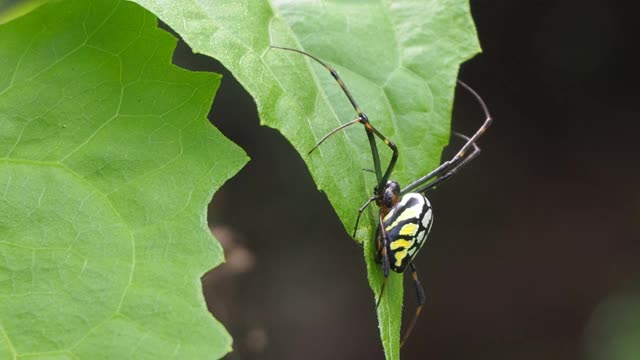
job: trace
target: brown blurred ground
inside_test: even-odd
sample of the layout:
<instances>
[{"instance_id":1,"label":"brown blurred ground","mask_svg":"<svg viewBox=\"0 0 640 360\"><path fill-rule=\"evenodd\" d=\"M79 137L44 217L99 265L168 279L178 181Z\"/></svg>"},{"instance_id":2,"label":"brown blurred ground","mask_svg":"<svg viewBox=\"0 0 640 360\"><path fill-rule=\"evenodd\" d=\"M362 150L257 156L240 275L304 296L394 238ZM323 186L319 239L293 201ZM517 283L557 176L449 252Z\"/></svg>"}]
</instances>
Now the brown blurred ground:
<instances>
[{"instance_id":1,"label":"brown blurred ground","mask_svg":"<svg viewBox=\"0 0 640 360\"><path fill-rule=\"evenodd\" d=\"M403 359L590 359L586 334L590 318L597 307L612 295L640 288L640 162L637 155L639 126L638 51L637 10L623 7L623 1L568 1L471 1L484 53L462 66L461 77L484 95L495 117L495 125L481 142L484 153L457 177L429 196L436 210L436 222L428 243L416 261L429 300L415 331L403 351ZM208 217L215 231L233 249L232 264L219 268L203 279L208 303L234 337L236 351L228 359L382 359L372 298L367 285L361 251L345 232L323 194L318 193L300 157L276 131L259 126L254 102L221 66L204 57L195 56L182 44L175 62L187 67L225 73L211 117L217 127L248 152L251 162L216 195ZM478 125L478 109L465 95L456 99L454 129L468 133ZM413 297L408 297L407 307L413 312Z\"/></svg>"}]
</instances>

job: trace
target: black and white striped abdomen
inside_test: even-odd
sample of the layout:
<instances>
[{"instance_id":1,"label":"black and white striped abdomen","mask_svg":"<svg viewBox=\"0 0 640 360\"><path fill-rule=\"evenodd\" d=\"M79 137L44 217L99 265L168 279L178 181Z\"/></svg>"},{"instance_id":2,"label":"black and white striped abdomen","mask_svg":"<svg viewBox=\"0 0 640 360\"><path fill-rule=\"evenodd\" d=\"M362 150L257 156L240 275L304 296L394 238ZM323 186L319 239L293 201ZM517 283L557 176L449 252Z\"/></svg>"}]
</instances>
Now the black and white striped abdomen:
<instances>
[{"instance_id":1,"label":"black and white striped abdomen","mask_svg":"<svg viewBox=\"0 0 640 360\"><path fill-rule=\"evenodd\" d=\"M391 208L390 212L384 217L383 222L388 237L387 248L387 254L389 258L390 267L394 272L402 273L411 259L413 259L424 243L432 226L433 216L430 203L424 195L417 193L408 193L402 197L401 201Z\"/></svg>"}]
</instances>

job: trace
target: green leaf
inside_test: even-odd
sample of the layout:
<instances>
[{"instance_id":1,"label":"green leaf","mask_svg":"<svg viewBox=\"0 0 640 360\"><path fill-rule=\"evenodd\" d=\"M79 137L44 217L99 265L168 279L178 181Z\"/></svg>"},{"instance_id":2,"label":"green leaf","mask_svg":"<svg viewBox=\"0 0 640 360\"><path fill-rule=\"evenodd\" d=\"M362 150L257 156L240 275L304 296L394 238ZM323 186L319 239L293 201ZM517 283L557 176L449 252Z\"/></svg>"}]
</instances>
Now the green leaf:
<instances>
[{"instance_id":1,"label":"green leaf","mask_svg":"<svg viewBox=\"0 0 640 360\"><path fill-rule=\"evenodd\" d=\"M395 142L400 150L400 158L393 177L403 185L436 167L443 147L448 143L453 92L459 64L479 51L467 0L361 1L302 1L222 0L211 2L188 0L169 2L153 0L135 0L152 11L179 33L195 51L217 58L227 67L254 98L263 124L277 129L290 141L306 162L320 190L325 192L348 232L352 233L358 208L371 194L376 180L372 174L362 170L373 168L368 142L362 128L348 129L333 137L312 154L306 154L320 138L339 125L355 118L355 113L337 85L325 69L299 54L272 49L268 45L287 46L307 51L334 65L374 125ZM402 283L400 274L392 274L378 314L382 341L387 359L399 359L399 341L402 301ZM365 213L356 237L364 246L370 284L377 295L381 285L380 269L373 261L372 237L375 226L375 208ZM384 165L388 162L390 150L379 144ZM375 297L368 305L373 307Z\"/></svg>"},{"instance_id":2,"label":"green leaf","mask_svg":"<svg viewBox=\"0 0 640 360\"><path fill-rule=\"evenodd\" d=\"M640 292L637 286L611 294L599 304L593 313L585 332L585 360L634 360L640 358L640 323Z\"/></svg>"},{"instance_id":3,"label":"green leaf","mask_svg":"<svg viewBox=\"0 0 640 360\"><path fill-rule=\"evenodd\" d=\"M207 312L201 289L200 275L223 261L222 249L207 230L206 207L214 192L247 161L245 154L208 123L206 117L221 77L217 74L188 72L170 64L176 38L157 28L157 18L134 4L120 1L76 1L53 2L0 27L0 214L0 358L150 359L167 358L188 359L219 358L231 349L231 340L224 327Z\"/></svg>"},{"instance_id":4,"label":"green leaf","mask_svg":"<svg viewBox=\"0 0 640 360\"><path fill-rule=\"evenodd\" d=\"M0 0L0 24L3 24L26 14L50 0L26 0L10 1Z\"/></svg>"}]
</instances>

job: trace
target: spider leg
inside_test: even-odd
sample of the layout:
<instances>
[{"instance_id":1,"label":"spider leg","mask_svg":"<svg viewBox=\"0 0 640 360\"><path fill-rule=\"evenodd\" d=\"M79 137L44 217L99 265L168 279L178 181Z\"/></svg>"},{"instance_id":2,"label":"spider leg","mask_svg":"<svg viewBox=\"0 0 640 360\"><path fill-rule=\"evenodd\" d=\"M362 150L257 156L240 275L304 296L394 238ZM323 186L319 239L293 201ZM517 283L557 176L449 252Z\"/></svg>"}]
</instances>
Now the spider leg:
<instances>
[{"instance_id":1,"label":"spider leg","mask_svg":"<svg viewBox=\"0 0 640 360\"><path fill-rule=\"evenodd\" d=\"M484 113L485 117L485 121L477 131L469 138L468 137L466 143L458 152L454 158L461 157L468 151L470 147L474 146L477 141L484 133L490 126L493 120L486 105L486 104L479 94L472 88L468 85L460 80L456 81L475 98L481 107Z\"/></svg>"},{"instance_id":2,"label":"spider leg","mask_svg":"<svg viewBox=\"0 0 640 360\"><path fill-rule=\"evenodd\" d=\"M351 93L343 81L338 74L336 70L315 56L301 50L291 48L275 46L272 45L271 48L291 51L299 53L312 59L327 69L338 84L348 99L358 116L355 120L340 126L330 132L321 139L309 152L310 153L329 137L341 130L349 126L358 122L364 125L372 153L375 171L378 183L376 189L383 189L397 161L398 155L398 150L396 145L389 139L381 133L370 123L366 114L361 109L353 97ZM379 138L392 150L392 156L388 166L383 175L381 165L375 137Z\"/></svg>"},{"instance_id":3,"label":"spider leg","mask_svg":"<svg viewBox=\"0 0 640 360\"><path fill-rule=\"evenodd\" d=\"M383 242L377 244L379 250L381 248L380 254L382 262L383 281L380 292L379 297L376 303L376 309L378 308L381 302L388 279L390 271L390 265L387 250L388 236L384 227L383 218L382 212L381 211L379 216L380 236Z\"/></svg>"},{"instance_id":4,"label":"spider leg","mask_svg":"<svg viewBox=\"0 0 640 360\"><path fill-rule=\"evenodd\" d=\"M321 138L308 152L308 154L310 154L317 148L326 140L331 136L337 132L353 124L361 122L361 118L359 117L351 121L341 125L338 127L334 129Z\"/></svg>"},{"instance_id":5,"label":"spider leg","mask_svg":"<svg viewBox=\"0 0 640 360\"><path fill-rule=\"evenodd\" d=\"M358 213L355 224L352 237L355 238L360 218L365 209L369 206L372 201L376 200L376 196L372 196L374 197L369 198L365 204L358 209Z\"/></svg>"},{"instance_id":6,"label":"spider leg","mask_svg":"<svg viewBox=\"0 0 640 360\"><path fill-rule=\"evenodd\" d=\"M480 154L481 149L474 143L473 148L469 154L464 157L457 163L450 166L448 170L443 174L438 177L433 181L413 191L421 193L431 189L435 187L442 182L454 175L463 167ZM456 133L454 134L460 137L469 139L466 136Z\"/></svg>"},{"instance_id":7,"label":"spider leg","mask_svg":"<svg viewBox=\"0 0 640 360\"><path fill-rule=\"evenodd\" d=\"M482 108L485 116L485 120L482 124L470 138L457 133L453 134L466 140L465 144L459 150L450 160L446 161L429 173L406 186L400 194L405 194L409 192L413 192L418 188L423 189L417 192L424 191L432 187L429 182L434 178L447 176L442 180L435 180L439 183L450 177L459 169L479 154L479 149L476 144L477 140L481 137L490 126L493 120L485 103L478 93L462 81L458 80L458 84L473 95ZM473 152L465 157L470 150Z\"/></svg>"},{"instance_id":8,"label":"spider leg","mask_svg":"<svg viewBox=\"0 0 640 360\"><path fill-rule=\"evenodd\" d=\"M425 301L425 297L424 290L418 277L416 269L413 263L414 262L410 262L411 269L411 273L412 277L415 287L417 299L417 306L416 311L400 343L400 347L402 347L412 332L418 318L420 314Z\"/></svg>"}]
</instances>

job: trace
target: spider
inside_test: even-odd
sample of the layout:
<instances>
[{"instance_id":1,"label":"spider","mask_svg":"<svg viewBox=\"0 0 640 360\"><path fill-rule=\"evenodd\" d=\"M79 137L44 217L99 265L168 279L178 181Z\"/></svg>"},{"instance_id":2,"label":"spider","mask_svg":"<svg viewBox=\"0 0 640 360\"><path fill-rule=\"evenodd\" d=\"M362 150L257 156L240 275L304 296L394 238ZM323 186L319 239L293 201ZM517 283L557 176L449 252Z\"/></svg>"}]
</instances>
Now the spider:
<instances>
[{"instance_id":1,"label":"spider","mask_svg":"<svg viewBox=\"0 0 640 360\"><path fill-rule=\"evenodd\" d=\"M464 140L464 144L452 158L444 162L432 171L401 189L399 183L389 179L399 156L397 146L372 125L335 69L315 56L298 49L275 46L270 47L294 52L307 56L327 69L341 88L357 114L355 119L339 126L322 137L314 147L310 150L309 154L335 133L351 125L359 123L364 126L371 150L377 182L372 195L359 209L352 237L355 237L361 215L373 201L379 209L376 234L376 261L381 264L384 279L376 305L378 307L383 296L390 270L402 274L409 266L417 297L417 306L413 317L400 343L401 348L412 332L425 301L425 294L417 274L413 259L424 244L433 223L432 206L424 194L449 178L478 155L481 151L476 142L492 123L492 118L485 103L478 93L465 83L457 79L457 83L472 95L480 105L485 115L485 120L471 137L456 132L452 134ZM390 161L383 174L376 142L376 136L393 151Z\"/></svg>"}]
</instances>

